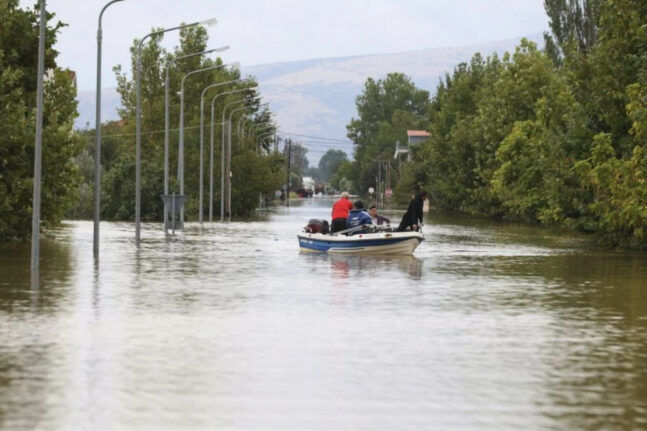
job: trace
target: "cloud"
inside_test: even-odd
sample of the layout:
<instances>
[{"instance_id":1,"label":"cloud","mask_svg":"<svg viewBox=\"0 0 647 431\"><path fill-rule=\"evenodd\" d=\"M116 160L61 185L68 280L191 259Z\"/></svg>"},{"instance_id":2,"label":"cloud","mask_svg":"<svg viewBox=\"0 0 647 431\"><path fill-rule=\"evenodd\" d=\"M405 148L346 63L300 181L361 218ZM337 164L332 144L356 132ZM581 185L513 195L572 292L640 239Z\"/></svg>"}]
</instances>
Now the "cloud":
<instances>
[{"instance_id":1,"label":"cloud","mask_svg":"<svg viewBox=\"0 0 647 431\"><path fill-rule=\"evenodd\" d=\"M103 23L103 80L106 86L115 86L115 79L111 69L115 64L130 65L130 49L133 39L142 37L153 27L170 27L178 24L216 17L219 22L215 28L209 29L210 46L230 45L232 49L223 55L227 61L239 61L245 65L251 65L305 59L406 51L447 46L461 46L511 38L521 35L541 32L548 27L541 0L329 0L322 2L295 0L245 0L230 2L218 2L211 0L178 1L158 0L127 0L112 5L105 13ZM96 29L99 12L108 0L48 0L48 8L57 14L57 18L69 24L60 34L57 48L60 52L59 64L77 70L80 89L91 89L95 86L96 66ZM163 45L169 49L178 43L176 34L168 34ZM21 0L21 5L31 7L33 0Z\"/></svg>"}]
</instances>

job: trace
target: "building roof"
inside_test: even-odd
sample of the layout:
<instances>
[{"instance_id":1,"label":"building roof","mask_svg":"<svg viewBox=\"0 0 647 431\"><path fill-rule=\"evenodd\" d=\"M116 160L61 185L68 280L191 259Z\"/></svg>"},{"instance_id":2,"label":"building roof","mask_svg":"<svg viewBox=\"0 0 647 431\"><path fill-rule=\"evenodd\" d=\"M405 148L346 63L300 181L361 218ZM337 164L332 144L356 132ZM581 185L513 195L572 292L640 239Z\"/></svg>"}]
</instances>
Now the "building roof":
<instances>
[{"instance_id":1,"label":"building roof","mask_svg":"<svg viewBox=\"0 0 647 431\"><path fill-rule=\"evenodd\" d=\"M430 135L430 133L426 131L422 130L407 130L407 133L408 137L429 137Z\"/></svg>"}]
</instances>

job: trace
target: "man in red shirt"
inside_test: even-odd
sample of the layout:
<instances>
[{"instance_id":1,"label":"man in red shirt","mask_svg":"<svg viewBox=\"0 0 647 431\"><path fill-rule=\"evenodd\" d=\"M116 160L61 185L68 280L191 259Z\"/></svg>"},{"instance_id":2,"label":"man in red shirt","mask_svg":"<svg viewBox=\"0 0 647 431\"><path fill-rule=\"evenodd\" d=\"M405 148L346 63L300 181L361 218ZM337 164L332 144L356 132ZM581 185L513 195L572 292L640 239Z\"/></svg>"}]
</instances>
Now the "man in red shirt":
<instances>
[{"instance_id":1,"label":"man in red shirt","mask_svg":"<svg viewBox=\"0 0 647 431\"><path fill-rule=\"evenodd\" d=\"M343 230L347 228L347 218L351 209L353 209L353 205L350 201L348 192L345 191L341 193L341 198L335 202L332 208L332 215L331 232L337 232Z\"/></svg>"}]
</instances>

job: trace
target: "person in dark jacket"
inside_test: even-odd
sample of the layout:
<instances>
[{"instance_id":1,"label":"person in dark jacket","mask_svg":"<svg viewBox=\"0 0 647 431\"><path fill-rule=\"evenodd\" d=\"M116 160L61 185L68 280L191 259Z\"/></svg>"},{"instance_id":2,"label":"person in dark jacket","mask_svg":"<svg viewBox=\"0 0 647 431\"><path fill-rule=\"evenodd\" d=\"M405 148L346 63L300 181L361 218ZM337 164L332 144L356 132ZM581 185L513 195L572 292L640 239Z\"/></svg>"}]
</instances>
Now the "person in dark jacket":
<instances>
[{"instance_id":1,"label":"person in dark jacket","mask_svg":"<svg viewBox=\"0 0 647 431\"><path fill-rule=\"evenodd\" d=\"M423 219L423 208L424 202L427 198L427 192L422 190L410 203L406 211L398 228L398 231L404 231L408 229L414 231L418 231Z\"/></svg>"}]
</instances>

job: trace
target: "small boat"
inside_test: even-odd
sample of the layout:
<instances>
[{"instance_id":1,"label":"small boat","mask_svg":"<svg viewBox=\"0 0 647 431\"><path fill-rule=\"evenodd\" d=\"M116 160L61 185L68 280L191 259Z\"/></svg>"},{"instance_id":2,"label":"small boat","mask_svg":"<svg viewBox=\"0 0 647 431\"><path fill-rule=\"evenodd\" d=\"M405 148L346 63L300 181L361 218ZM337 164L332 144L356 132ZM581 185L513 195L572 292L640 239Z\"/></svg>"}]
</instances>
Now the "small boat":
<instances>
[{"instance_id":1,"label":"small boat","mask_svg":"<svg viewBox=\"0 0 647 431\"><path fill-rule=\"evenodd\" d=\"M395 232L389 227L365 225L332 234L313 231L310 227L304 228L304 232L297 235L301 251L325 253L350 253L384 255L411 255L424 238L422 232Z\"/></svg>"}]
</instances>

